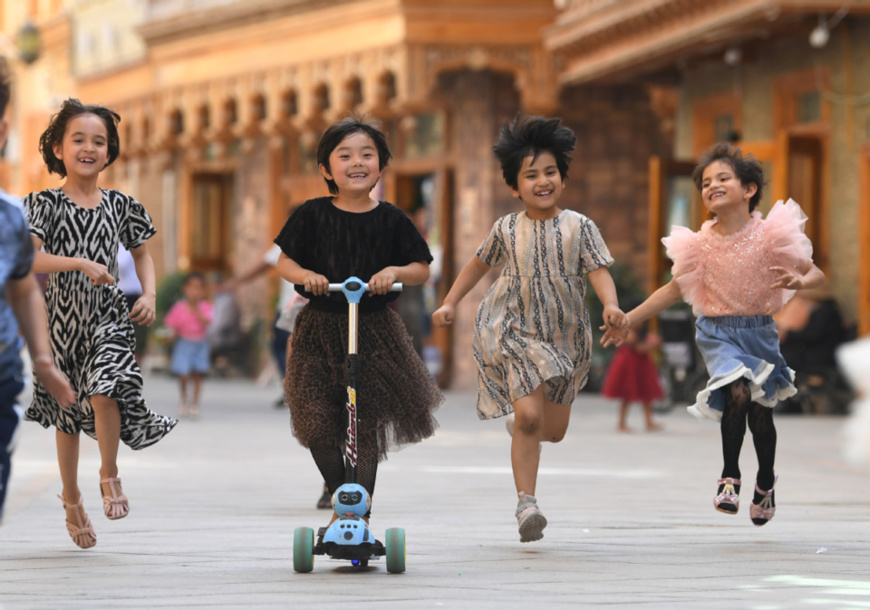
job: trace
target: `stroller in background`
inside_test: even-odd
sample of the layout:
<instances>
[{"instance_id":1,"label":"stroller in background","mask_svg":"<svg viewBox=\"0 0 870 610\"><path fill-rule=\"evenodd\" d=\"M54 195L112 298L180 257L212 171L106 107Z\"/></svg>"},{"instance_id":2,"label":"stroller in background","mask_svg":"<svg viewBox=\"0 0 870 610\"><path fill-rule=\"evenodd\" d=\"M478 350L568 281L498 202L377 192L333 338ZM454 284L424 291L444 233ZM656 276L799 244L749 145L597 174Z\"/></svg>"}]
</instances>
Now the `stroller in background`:
<instances>
[{"instance_id":1,"label":"stroller in background","mask_svg":"<svg viewBox=\"0 0 870 610\"><path fill-rule=\"evenodd\" d=\"M693 315L690 310L682 308L665 310L658 315L659 333L662 338L662 362L659 368L659 375L664 397L652 405L656 413L666 413L679 406L688 406L694 403L697 395L706 385L709 376L695 344L694 336L695 330Z\"/></svg>"}]
</instances>

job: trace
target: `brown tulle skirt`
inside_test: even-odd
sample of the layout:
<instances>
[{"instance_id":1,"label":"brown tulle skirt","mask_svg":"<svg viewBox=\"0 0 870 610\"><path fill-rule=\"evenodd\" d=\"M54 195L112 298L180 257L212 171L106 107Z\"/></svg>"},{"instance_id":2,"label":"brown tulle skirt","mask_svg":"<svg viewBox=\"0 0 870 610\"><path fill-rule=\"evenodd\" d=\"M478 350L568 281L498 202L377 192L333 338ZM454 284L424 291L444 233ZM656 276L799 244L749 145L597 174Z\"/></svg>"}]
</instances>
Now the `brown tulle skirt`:
<instances>
[{"instance_id":1,"label":"brown tulle skirt","mask_svg":"<svg viewBox=\"0 0 870 610\"><path fill-rule=\"evenodd\" d=\"M389 308L359 315L358 350L362 364L357 392L359 452L377 451L378 460L385 459L387 451L418 442L433 435L438 424L432 414L445 399L414 348L400 317ZM304 447L328 445L344 447L348 422L346 406L347 392L345 373L348 342L348 315L318 311L306 305L298 315L284 383L286 401L290 408L293 434Z\"/></svg>"}]
</instances>

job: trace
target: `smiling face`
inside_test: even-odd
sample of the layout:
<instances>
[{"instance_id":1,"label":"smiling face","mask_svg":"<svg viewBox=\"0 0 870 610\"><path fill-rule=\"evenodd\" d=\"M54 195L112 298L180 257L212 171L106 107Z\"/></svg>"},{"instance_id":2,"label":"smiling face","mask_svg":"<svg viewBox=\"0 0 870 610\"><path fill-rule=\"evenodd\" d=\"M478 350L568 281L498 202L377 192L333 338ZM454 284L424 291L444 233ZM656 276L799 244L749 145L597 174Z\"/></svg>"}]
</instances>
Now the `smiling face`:
<instances>
[{"instance_id":1,"label":"smiling face","mask_svg":"<svg viewBox=\"0 0 870 610\"><path fill-rule=\"evenodd\" d=\"M100 117L89 113L85 113L76 116L68 121L62 143L53 145L53 151L56 157L63 162L67 175L82 178L95 176L106 167L108 160L108 137L106 125Z\"/></svg>"},{"instance_id":2,"label":"smiling face","mask_svg":"<svg viewBox=\"0 0 870 610\"><path fill-rule=\"evenodd\" d=\"M554 155L547 151L540 151L535 158L531 154L524 159L517 177L517 189L511 188L513 195L521 200L525 205L529 218L540 220L552 218L558 215L561 211L556 205L561 195L565 185L556 163Z\"/></svg>"},{"instance_id":3,"label":"smiling face","mask_svg":"<svg viewBox=\"0 0 870 610\"><path fill-rule=\"evenodd\" d=\"M754 183L743 185L737 177L731 165L723 161L714 161L704 169L701 185L701 197L706 208L714 214L742 209L749 213L749 201L758 188Z\"/></svg>"},{"instance_id":4,"label":"smiling face","mask_svg":"<svg viewBox=\"0 0 870 610\"><path fill-rule=\"evenodd\" d=\"M363 132L354 132L345 137L330 154L328 167L322 164L319 167L321 174L326 178L334 181L340 193L368 193L376 184L381 174L378 152L375 143L369 135Z\"/></svg>"}]
</instances>

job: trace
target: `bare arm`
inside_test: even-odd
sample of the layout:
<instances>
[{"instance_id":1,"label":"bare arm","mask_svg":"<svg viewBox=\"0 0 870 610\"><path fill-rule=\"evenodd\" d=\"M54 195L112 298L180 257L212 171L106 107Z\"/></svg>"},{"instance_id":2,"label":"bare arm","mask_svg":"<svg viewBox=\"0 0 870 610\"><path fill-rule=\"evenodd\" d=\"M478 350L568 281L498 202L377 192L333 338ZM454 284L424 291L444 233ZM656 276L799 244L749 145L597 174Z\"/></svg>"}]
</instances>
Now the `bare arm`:
<instances>
[{"instance_id":1,"label":"bare arm","mask_svg":"<svg viewBox=\"0 0 870 610\"><path fill-rule=\"evenodd\" d=\"M280 276L290 283L303 285L305 289L315 295L322 295L327 293L329 280L323 275L317 274L302 267L295 261L282 252L277 263L276 268Z\"/></svg>"},{"instance_id":2,"label":"bare arm","mask_svg":"<svg viewBox=\"0 0 870 610\"><path fill-rule=\"evenodd\" d=\"M607 267L601 267L588 274L588 278L594 289L596 294L603 306L603 320L605 328L615 327L616 328L621 328L627 324L625 320L625 315L619 307L615 285Z\"/></svg>"},{"instance_id":3,"label":"bare arm","mask_svg":"<svg viewBox=\"0 0 870 610\"><path fill-rule=\"evenodd\" d=\"M797 273L787 268L778 266L771 267L771 270L776 272L777 278L770 288L780 288L794 290L810 289L822 286L825 282L825 275L811 260L807 259L802 264L798 266Z\"/></svg>"},{"instance_id":4,"label":"bare arm","mask_svg":"<svg viewBox=\"0 0 870 610\"><path fill-rule=\"evenodd\" d=\"M426 262L415 262L404 266L397 267L393 266L387 267L377 273L370 278L368 283L373 294L386 294L395 282L410 285L418 285L423 283L430 277L429 264Z\"/></svg>"},{"instance_id":5,"label":"bare arm","mask_svg":"<svg viewBox=\"0 0 870 610\"><path fill-rule=\"evenodd\" d=\"M492 267L480 260L477 256L473 256L466 264L460 272L445 298L441 307L433 313L433 321L436 326L445 326L451 324L454 318L455 308L458 304Z\"/></svg>"},{"instance_id":6,"label":"bare arm","mask_svg":"<svg viewBox=\"0 0 870 610\"><path fill-rule=\"evenodd\" d=\"M156 280L153 259L145 243L130 251L143 292L141 297L135 303L129 315L132 320L142 325L152 325L156 318Z\"/></svg>"},{"instance_id":7,"label":"bare arm","mask_svg":"<svg viewBox=\"0 0 870 610\"><path fill-rule=\"evenodd\" d=\"M57 272L80 271L86 274L94 285L114 284L115 280L106 266L86 259L60 256L46 253L41 251L43 243L42 239L35 236L31 236L34 247L35 254L32 271L36 273L50 273Z\"/></svg>"},{"instance_id":8,"label":"bare arm","mask_svg":"<svg viewBox=\"0 0 870 610\"><path fill-rule=\"evenodd\" d=\"M219 289L223 291L232 291L240 285L248 282L258 277L268 271L273 266L264 260L243 274L224 283Z\"/></svg>"},{"instance_id":9,"label":"bare arm","mask_svg":"<svg viewBox=\"0 0 870 610\"><path fill-rule=\"evenodd\" d=\"M63 408L75 403L75 394L68 381L55 365L51 355L47 329L48 327L45 306L39 288L32 273L19 280L10 280L7 286L7 297L25 340L31 355L35 374L43 386Z\"/></svg>"}]
</instances>

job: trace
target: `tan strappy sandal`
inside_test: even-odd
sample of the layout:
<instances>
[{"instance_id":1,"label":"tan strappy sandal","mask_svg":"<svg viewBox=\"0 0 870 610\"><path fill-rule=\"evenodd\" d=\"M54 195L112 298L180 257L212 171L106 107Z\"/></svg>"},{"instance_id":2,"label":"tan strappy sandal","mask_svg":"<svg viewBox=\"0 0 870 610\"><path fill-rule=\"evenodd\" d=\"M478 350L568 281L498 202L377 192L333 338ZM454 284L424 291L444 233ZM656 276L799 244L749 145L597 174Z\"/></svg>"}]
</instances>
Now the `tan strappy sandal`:
<instances>
[{"instance_id":1,"label":"tan strappy sandal","mask_svg":"<svg viewBox=\"0 0 870 610\"><path fill-rule=\"evenodd\" d=\"M116 520L126 517L129 513L129 505L127 497L122 493L117 493L120 488L121 479L114 477L100 480L100 488L104 506L104 512L107 518L111 520ZM111 495L106 495L103 489L103 484L108 484Z\"/></svg>"},{"instance_id":2,"label":"tan strappy sandal","mask_svg":"<svg viewBox=\"0 0 870 610\"><path fill-rule=\"evenodd\" d=\"M77 524L74 524L67 519L66 524L68 532L74 543L82 549L94 547L97 541L95 531L88 516L85 512L83 506L83 502L81 494L77 503L73 505L69 505L61 495L57 495L61 501L65 510L71 508L75 511Z\"/></svg>"}]
</instances>

